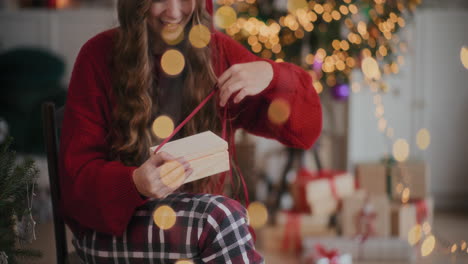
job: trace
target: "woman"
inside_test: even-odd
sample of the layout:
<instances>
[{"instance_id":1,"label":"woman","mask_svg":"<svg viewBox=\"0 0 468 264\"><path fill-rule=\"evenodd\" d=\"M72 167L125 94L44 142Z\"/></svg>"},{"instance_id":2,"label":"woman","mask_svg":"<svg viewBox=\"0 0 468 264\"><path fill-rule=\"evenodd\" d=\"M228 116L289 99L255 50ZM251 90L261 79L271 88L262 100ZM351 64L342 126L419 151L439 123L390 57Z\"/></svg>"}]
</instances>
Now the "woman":
<instances>
[{"instance_id":1,"label":"woman","mask_svg":"<svg viewBox=\"0 0 468 264\"><path fill-rule=\"evenodd\" d=\"M309 149L321 131L321 108L309 75L299 67L286 63L277 63L256 57L235 41L212 29L211 5L205 6L205 0L118 0L119 27L99 34L85 44L77 57L69 87L61 137L60 154L60 166L63 214L74 235L73 243L84 262L102 263L173 263L181 259L190 259L195 263L262 263L262 258L255 250L247 224L245 209L236 201L214 193L219 193L224 177L214 176L183 186L166 186L161 180L159 172L162 165L176 158L164 153L150 155L148 148L161 142L151 131L152 121L160 115L169 115L176 125L192 112L217 84L216 96L195 115L174 138L180 138L208 130L225 136L233 150L233 136L235 129L242 128L256 135L276 139L287 146ZM175 77L167 75L161 65L161 56L170 47L184 52L185 66L181 74ZM206 48L194 48L186 38L191 26L201 24L211 29L211 42ZM288 103L291 113L288 120L281 124L272 123L267 117L268 106L277 98ZM164 230L154 223L152 215L162 205L168 205L178 214L175 227ZM185 39L174 46L165 43L161 32L166 29L170 32L178 27L185 28ZM185 160L177 159L184 165L187 177L192 172Z\"/></svg>"}]
</instances>

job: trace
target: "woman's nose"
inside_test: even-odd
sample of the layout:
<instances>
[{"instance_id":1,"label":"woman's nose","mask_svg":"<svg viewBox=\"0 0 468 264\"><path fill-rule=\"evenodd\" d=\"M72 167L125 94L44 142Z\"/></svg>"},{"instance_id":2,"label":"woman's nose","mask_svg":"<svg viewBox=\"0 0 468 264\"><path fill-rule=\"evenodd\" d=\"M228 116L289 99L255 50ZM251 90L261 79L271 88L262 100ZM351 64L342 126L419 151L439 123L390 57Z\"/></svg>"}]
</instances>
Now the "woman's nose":
<instances>
[{"instance_id":1,"label":"woman's nose","mask_svg":"<svg viewBox=\"0 0 468 264\"><path fill-rule=\"evenodd\" d=\"M167 3L167 7L165 12L167 17L173 19L179 19L181 15L181 7L180 0L168 0Z\"/></svg>"}]
</instances>

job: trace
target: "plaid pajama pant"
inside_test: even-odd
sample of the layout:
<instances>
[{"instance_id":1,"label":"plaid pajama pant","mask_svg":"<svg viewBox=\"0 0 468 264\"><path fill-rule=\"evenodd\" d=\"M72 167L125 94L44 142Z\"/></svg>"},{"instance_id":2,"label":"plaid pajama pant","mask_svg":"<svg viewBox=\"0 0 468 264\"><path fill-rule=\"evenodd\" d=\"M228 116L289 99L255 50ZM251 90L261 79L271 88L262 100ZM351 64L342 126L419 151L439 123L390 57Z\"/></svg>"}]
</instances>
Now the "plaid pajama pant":
<instances>
[{"instance_id":1,"label":"plaid pajama pant","mask_svg":"<svg viewBox=\"0 0 468 264\"><path fill-rule=\"evenodd\" d=\"M189 260L189 262L180 261L179 263L264 263L263 258L255 249L252 237L248 229L245 208L238 202L223 196L203 194L174 193L162 199L152 199L136 210L123 236L119 237L93 231L86 233L81 239L73 238L73 243L82 261L86 263L111 263L116 264L121 263L125 264L136 263L176 263L180 260ZM169 206L176 212L176 223L170 229L164 230L158 227L153 220L153 211L163 205Z\"/></svg>"}]
</instances>

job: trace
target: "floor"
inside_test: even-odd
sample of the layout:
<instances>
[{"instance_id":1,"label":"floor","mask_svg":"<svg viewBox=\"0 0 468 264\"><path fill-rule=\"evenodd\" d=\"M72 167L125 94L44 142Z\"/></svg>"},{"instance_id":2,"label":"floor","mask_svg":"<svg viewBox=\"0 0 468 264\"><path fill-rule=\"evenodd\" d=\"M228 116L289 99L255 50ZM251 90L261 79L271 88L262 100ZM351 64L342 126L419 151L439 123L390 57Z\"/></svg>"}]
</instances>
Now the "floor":
<instances>
[{"instance_id":1,"label":"floor","mask_svg":"<svg viewBox=\"0 0 468 264\"><path fill-rule=\"evenodd\" d=\"M434 222L434 229L437 239L436 248L430 256L424 258L420 257L414 264L464 264L468 264L468 251L460 252L459 245L456 254L450 253L449 248L455 243L459 243L463 240L468 242L468 212L464 214L449 212L436 212ZM37 226L37 240L32 243L31 247L41 250L44 255L41 260L27 261L20 262L24 264L28 263L47 264L55 264L55 248L53 233L53 223L48 222ZM296 256L286 255L276 252L266 252L259 249L265 258L267 264L290 264L301 263L300 258ZM364 262L354 261L353 264L390 264L381 262ZM413 264L413 263L398 263L392 262L391 264Z\"/></svg>"}]
</instances>

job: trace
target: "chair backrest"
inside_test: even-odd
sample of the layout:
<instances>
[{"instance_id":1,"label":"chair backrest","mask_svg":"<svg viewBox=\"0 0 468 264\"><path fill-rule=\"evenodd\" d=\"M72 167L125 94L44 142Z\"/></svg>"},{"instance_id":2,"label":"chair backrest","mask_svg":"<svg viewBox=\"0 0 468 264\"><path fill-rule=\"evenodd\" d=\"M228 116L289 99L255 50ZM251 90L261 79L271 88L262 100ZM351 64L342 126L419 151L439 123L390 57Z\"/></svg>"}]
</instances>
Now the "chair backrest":
<instances>
[{"instance_id":1,"label":"chair backrest","mask_svg":"<svg viewBox=\"0 0 468 264\"><path fill-rule=\"evenodd\" d=\"M56 128L61 128L61 124L63 119L63 106L56 111L55 108L55 104L51 102L44 102L42 105L42 117L44 141L47 155L50 189L52 201L54 226L56 246L56 255L58 264L66 263L68 252L67 242L65 228L65 224L59 210L60 192L60 187L58 171L58 157L59 135Z\"/></svg>"}]
</instances>

